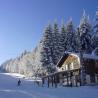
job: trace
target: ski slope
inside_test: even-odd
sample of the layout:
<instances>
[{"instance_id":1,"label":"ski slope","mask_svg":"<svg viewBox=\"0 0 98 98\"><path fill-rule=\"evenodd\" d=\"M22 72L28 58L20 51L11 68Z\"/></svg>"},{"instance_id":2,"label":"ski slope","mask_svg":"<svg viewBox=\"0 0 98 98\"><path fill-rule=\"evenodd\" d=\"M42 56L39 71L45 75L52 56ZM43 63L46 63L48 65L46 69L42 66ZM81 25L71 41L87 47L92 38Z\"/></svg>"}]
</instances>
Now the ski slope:
<instances>
[{"instance_id":1,"label":"ski slope","mask_svg":"<svg viewBox=\"0 0 98 98\"><path fill-rule=\"evenodd\" d=\"M43 87L37 85L32 81L28 79L25 79L23 78L24 76L16 74L0 73L0 98L98 98L98 86L93 86L77 87L65 87L51 88L53 87L47 88L47 86ZM20 77L22 82L21 86L17 86L17 82Z\"/></svg>"}]
</instances>

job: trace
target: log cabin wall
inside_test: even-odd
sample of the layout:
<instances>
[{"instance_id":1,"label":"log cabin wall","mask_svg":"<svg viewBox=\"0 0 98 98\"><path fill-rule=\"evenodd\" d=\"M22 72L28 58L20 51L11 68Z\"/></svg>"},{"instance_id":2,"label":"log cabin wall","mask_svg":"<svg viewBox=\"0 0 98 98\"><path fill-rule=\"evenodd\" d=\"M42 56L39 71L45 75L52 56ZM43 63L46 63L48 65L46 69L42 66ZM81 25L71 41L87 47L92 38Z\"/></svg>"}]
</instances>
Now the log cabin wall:
<instances>
[{"instance_id":1,"label":"log cabin wall","mask_svg":"<svg viewBox=\"0 0 98 98\"><path fill-rule=\"evenodd\" d=\"M93 83L98 83L98 60L94 59L84 58L83 61L83 65L85 66L86 76L86 81L88 81L88 83L86 84Z\"/></svg>"}]
</instances>

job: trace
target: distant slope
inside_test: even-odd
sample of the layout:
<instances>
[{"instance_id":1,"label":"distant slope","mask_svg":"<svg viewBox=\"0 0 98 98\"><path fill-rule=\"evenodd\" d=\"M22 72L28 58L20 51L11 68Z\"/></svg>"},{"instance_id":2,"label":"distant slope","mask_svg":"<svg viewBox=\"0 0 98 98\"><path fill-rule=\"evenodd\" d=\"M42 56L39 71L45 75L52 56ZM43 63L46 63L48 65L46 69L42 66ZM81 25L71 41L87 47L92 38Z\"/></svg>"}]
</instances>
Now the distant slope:
<instances>
[{"instance_id":1,"label":"distant slope","mask_svg":"<svg viewBox=\"0 0 98 98\"><path fill-rule=\"evenodd\" d=\"M41 67L40 62L41 61L37 59L40 59L40 54L39 53L40 47L38 46L31 52L24 51L20 56L13 59L8 60L3 63L0 68L2 70L0 71L7 72L11 72L23 74L30 76L35 75L38 71L39 67Z\"/></svg>"}]
</instances>

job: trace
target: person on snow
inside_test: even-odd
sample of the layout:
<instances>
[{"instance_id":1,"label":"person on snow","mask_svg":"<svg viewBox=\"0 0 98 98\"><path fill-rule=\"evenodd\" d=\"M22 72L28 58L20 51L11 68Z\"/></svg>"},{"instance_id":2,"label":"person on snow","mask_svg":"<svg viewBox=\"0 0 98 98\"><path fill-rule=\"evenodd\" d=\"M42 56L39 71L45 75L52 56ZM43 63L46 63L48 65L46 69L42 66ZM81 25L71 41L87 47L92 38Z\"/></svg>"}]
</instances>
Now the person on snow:
<instances>
[{"instance_id":1,"label":"person on snow","mask_svg":"<svg viewBox=\"0 0 98 98\"><path fill-rule=\"evenodd\" d=\"M18 82L18 86L20 86L21 82L19 78Z\"/></svg>"}]
</instances>

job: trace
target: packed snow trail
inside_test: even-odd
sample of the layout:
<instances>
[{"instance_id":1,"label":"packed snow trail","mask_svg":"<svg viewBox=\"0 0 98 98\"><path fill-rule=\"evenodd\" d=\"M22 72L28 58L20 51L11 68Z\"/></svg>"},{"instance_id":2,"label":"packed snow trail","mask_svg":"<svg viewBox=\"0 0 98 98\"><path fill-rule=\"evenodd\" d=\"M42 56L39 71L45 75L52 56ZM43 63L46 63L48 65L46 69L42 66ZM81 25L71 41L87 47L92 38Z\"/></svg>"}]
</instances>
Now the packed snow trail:
<instances>
[{"instance_id":1,"label":"packed snow trail","mask_svg":"<svg viewBox=\"0 0 98 98\"><path fill-rule=\"evenodd\" d=\"M90 86L86 87L88 86L82 87L65 87L51 88L53 87L47 88L47 86L43 87L37 85L33 83L33 81L28 80L30 79L24 79L20 76L18 76L14 74L10 74L0 73L0 98L8 98L6 97L13 98L98 98L98 86ZM21 86L17 86L17 82L19 78L21 78L21 82L22 82Z\"/></svg>"},{"instance_id":2,"label":"packed snow trail","mask_svg":"<svg viewBox=\"0 0 98 98\"><path fill-rule=\"evenodd\" d=\"M50 95L46 94L43 93L43 94L38 91L37 89L41 88L36 85L34 85L33 81L29 81L24 79L21 79L22 83L21 82L21 86L17 86L18 77L13 77L13 75L9 76L11 75L9 74L0 73L0 98L8 98L6 97L13 98L56 98Z\"/></svg>"}]
</instances>

